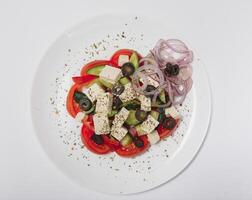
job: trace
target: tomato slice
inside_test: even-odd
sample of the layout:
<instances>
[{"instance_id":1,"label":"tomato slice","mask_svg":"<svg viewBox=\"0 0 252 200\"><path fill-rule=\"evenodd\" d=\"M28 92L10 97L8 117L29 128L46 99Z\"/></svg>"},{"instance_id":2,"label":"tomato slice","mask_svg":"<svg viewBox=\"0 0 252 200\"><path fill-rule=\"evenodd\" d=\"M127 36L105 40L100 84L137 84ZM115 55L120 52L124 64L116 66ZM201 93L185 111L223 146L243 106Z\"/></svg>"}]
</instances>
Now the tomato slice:
<instances>
[{"instance_id":1,"label":"tomato slice","mask_svg":"<svg viewBox=\"0 0 252 200\"><path fill-rule=\"evenodd\" d=\"M149 147L149 143L147 137L147 136L143 135L145 136L140 136L140 140L141 138L144 143L144 146L140 148L136 147L134 143L128 144L130 145L123 147L125 146L121 146L118 150L117 148L116 152L119 156L126 157L133 157L138 155L146 151Z\"/></svg>"},{"instance_id":2,"label":"tomato slice","mask_svg":"<svg viewBox=\"0 0 252 200\"><path fill-rule=\"evenodd\" d=\"M113 65L118 66L118 60L120 55L128 55L130 57L134 51L135 52L136 52L138 56L139 59L143 58L142 57L139 53L133 50L129 49L123 49L116 51L113 55L110 60Z\"/></svg>"},{"instance_id":3,"label":"tomato slice","mask_svg":"<svg viewBox=\"0 0 252 200\"><path fill-rule=\"evenodd\" d=\"M176 126L171 130L169 130L165 128L160 124L157 128L157 131L159 135L160 139L163 139L173 134L173 133L177 128L180 122L180 119L176 119Z\"/></svg>"},{"instance_id":4,"label":"tomato slice","mask_svg":"<svg viewBox=\"0 0 252 200\"><path fill-rule=\"evenodd\" d=\"M78 84L74 84L70 89L70 90L67 97L66 105L68 113L73 117L77 116L76 115L80 110L80 109L77 103L75 103L74 98L74 93L80 85Z\"/></svg>"},{"instance_id":5,"label":"tomato slice","mask_svg":"<svg viewBox=\"0 0 252 200\"><path fill-rule=\"evenodd\" d=\"M85 126L85 123L82 127L81 136L82 141L87 148L89 150L94 153L99 154L106 154L110 152L111 152L111 151L110 147L106 144L105 143L100 145L96 144L91 138L91 137L94 133L95 132L91 130Z\"/></svg>"},{"instance_id":6,"label":"tomato slice","mask_svg":"<svg viewBox=\"0 0 252 200\"><path fill-rule=\"evenodd\" d=\"M93 119L93 115L89 114L90 115L85 116L83 120L82 121L84 126L88 129L94 132L94 126Z\"/></svg>"},{"instance_id":7,"label":"tomato slice","mask_svg":"<svg viewBox=\"0 0 252 200\"><path fill-rule=\"evenodd\" d=\"M120 142L115 139L111 138L110 137L106 135L102 135L105 145L106 143L111 149L112 150L116 150L120 148L121 146Z\"/></svg>"},{"instance_id":8,"label":"tomato slice","mask_svg":"<svg viewBox=\"0 0 252 200\"><path fill-rule=\"evenodd\" d=\"M88 70L89 70L95 67L107 65L111 65L113 66L110 61L106 60L97 60L90 62L83 66L81 70L81 76L87 75Z\"/></svg>"},{"instance_id":9,"label":"tomato slice","mask_svg":"<svg viewBox=\"0 0 252 200\"><path fill-rule=\"evenodd\" d=\"M80 84L88 83L96 79L97 77L93 75L85 75L77 77L72 77L72 79L75 83Z\"/></svg>"}]
</instances>

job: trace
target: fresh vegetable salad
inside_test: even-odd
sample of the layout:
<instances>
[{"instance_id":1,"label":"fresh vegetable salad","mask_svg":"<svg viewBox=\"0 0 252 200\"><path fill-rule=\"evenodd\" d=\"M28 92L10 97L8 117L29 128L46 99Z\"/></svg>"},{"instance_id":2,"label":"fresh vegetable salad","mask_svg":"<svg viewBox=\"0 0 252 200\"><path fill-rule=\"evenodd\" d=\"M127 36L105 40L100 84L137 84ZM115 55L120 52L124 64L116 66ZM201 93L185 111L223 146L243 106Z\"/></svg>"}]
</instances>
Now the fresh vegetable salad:
<instances>
[{"instance_id":1,"label":"fresh vegetable salad","mask_svg":"<svg viewBox=\"0 0 252 200\"><path fill-rule=\"evenodd\" d=\"M193 60L193 53L182 41L175 39L171 39L165 40L161 39L151 51L144 58L137 50L125 49L117 50L109 60L97 60L86 64L82 69L80 75L72 78L74 83L70 89L67 98L67 110L71 116L82 124L81 133L81 138L85 146L94 153L99 154L105 154L115 151L119 156L126 157L133 157L146 151L150 146L171 135L179 125L181 117L176 107L182 104L192 86L192 69L191 64Z\"/></svg>"}]
</instances>

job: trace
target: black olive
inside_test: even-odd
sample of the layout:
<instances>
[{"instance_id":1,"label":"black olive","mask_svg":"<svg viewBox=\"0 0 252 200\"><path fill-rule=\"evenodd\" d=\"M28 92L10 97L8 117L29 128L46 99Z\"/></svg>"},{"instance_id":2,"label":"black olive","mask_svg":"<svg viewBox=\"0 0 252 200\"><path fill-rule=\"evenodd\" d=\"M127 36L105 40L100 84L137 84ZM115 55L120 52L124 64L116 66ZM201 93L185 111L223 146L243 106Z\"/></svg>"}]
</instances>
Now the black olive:
<instances>
[{"instance_id":1,"label":"black olive","mask_svg":"<svg viewBox=\"0 0 252 200\"><path fill-rule=\"evenodd\" d=\"M114 99L113 97L112 109L115 110L119 110L121 107L123 103L122 102L119 97L115 97Z\"/></svg>"},{"instance_id":2,"label":"black olive","mask_svg":"<svg viewBox=\"0 0 252 200\"><path fill-rule=\"evenodd\" d=\"M136 110L135 115L136 119L140 122L142 122L147 119L148 114L147 113L146 111L140 110Z\"/></svg>"},{"instance_id":3,"label":"black olive","mask_svg":"<svg viewBox=\"0 0 252 200\"><path fill-rule=\"evenodd\" d=\"M172 65L174 64L168 63L167 62L166 67L164 71L167 76L175 76L179 74L179 66L176 64Z\"/></svg>"},{"instance_id":4,"label":"black olive","mask_svg":"<svg viewBox=\"0 0 252 200\"><path fill-rule=\"evenodd\" d=\"M144 142L138 137L137 136L133 137L133 142L137 148L142 148L144 146Z\"/></svg>"},{"instance_id":5,"label":"black olive","mask_svg":"<svg viewBox=\"0 0 252 200\"><path fill-rule=\"evenodd\" d=\"M123 64L121 68L123 76L128 77L132 75L135 71L134 65L130 62L127 62Z\"/></svg>"},{"instance_id":6,"label":"black olive","mask_svg":"<svg viewBox=\"0 0 252 200\"><path fill-rule=\"evenodd\" d=\"M166 117L163 121L162 123L163 127L169 130L172 130L176 125L176 120L170 116L168 117Z\"/></svg>"},{"instance_id":7,"label":"black olive","mask_svg":"<svg viewBox=\"0 0 252 200\"><path fill-rule=\"evenodd\" d=\"M91 138L96 144L100 145L104 143L104 141L101 135L93 134L91 137Z\"/></svg>"},{"instance_id":8,"label":"black olive","mask_svg":"<svg viewBox=\"0 0 252 200\"><path fill-rule=\"evenodd\" d=\"M83 98L85 99L82 99L79 101L80 109L84 111L87 111L91 109L92 107L92 102L87 98Z\"/></svg>"},{"instance_id":9,"label":"black olive","mask_svg":"<svg viewBox=\"0 0 252 200\"><path fill-rule=\"evenodd\" d=\"M81 99L85 99L88 98L84 93L77 91L75 91L74 94L74 98L75 102L79 103Z\"/></svg>"},{"instance_id":10,"label":"black olive","mask_svg":"<svg viewBox=\"0 0 252 200\"><path fill-rule=\"evenodd\" d=\"M155 90L157 90L155 89L157 88L152 85L147 85L146 89L144 90L147 92L151 92ZM147 95L145 96L151 97L154 95Z\"/></svg>"},{"instance_id":11,"label":"black olive","mask_svg":"<svg viewBox=\"0 0 252 200\"><path fill-rule=\"evenodd\" d=\"M116 83L112 88L112 93L113 95L118 96L123 93L123 92L125 88L122 84Z\"/></svg>"}]
</instances>

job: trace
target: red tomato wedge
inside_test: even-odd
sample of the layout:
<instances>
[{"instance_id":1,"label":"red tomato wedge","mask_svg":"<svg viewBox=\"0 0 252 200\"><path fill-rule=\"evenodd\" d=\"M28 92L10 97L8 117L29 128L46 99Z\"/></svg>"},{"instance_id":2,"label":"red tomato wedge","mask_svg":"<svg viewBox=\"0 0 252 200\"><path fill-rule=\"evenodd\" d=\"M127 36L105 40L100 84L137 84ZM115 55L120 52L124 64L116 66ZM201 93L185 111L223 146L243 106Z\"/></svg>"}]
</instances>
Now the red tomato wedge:
<instances>
[{"instance_id":1,"label":"red tomato wedge","mask_svg":"<svg viewBox=\"0 0 252 200\"><path fill-rule=\"evenodd\" d=\"M110 61L106 60L96 60L91 62L90 62L83 66L81 70L81 76L87 75L88 70L89 70L95 67L108 65L112 65Z\"/></svg>"},{"instance_id":2,"label":"red tomato wedge","mask_svg":"<svg viewBox=\"0 0 252 200\"><path fill-rule=\"evenodd\" d=\"M88 129L92 131L94 131L94 130L93 115L89 114L90 115L85 116L83 120L82 121L84 126Z\"/></svg>"},{"instance_id":3,"label":"red tomato wedge","mask_svg":"<svg viewBox=\"0 0 252 200\"><path fill-rule=\"evenodd\" d=\"M171 135L172 135L172 134L177 128L180 122L180 119L176 119L176 126L171 130L169 130L165 128L160 124L157 128L157 131L160 137L160 139L163 139Z\"/></svg>"},{"instance_id":4,"label":"red tomato wedge","mask_svg":"<svg viewBox=\"0 0 252 200\"><path fill-rule=\"evenodd\" d=\"M149 143L147 137L147 136L143 135L145 136L140 136L140 137L144 143L144 146L140 148L136 147L134 143L133 142L127 146L123 147L125 146L120 147L116 152L119 156L126 157L134 157L146 151L149 147Z\"/></svg>"},{"instance_id":5,"label":"red tomato wedge","mask_svg":"<svg viewBox=\"0 0 252 200\"><path fill-rule=\"evenodd\" d=\"M135 52L136 52L138 56L139 59L143 58L142 57L139 53L133 50L129 49L123 49L116 51L113 55L110 60L111 64L115 65L113 66L118 66L118 60L120 55L128 55L130 57L134 51Z\"/></svg>"},{"instance_id":6,"label":"red tomato wedge","mask_svg":"<svg viewBox=\"0 0 252 200\"><path fill-rule=\"evenodd\" d=\"M106 144L105 143L100 145L96 144L91 138L91 137L94 133L95 132L91 130L84 125L82 127L81 133L81 137L82 141L87 148L89 150L94 153L99 154L106 154L110 152L111 152L111 151L110 147Z\"/></svg>"},{"instance_id":7,"label":"red tomato wedge","mask_svg":"<svg viewBox=\"0 0 252 200\"><path fill-rule=\"evenodd\" d=\"M74 119L76 115L80 110L80 109L77 103L75 103L74 98L74 92L81 86L78 84L74 84L70 89L70 90L67 97L66 105L68 113L69 113Z\"/></svg>"},{"instance_id":8,"label":"red tomato wedge","mask_svg":"<svg viewBox=\"0 0 252 200\"><path fill-rule=\"evenodd\" d=\"M75 83L80 84L88 83L96 79L97 77L93 75L85 75L77 77L72 77L72 79Z\"/></svg>"},{"instance_id":9,"label":"red tomato wedge","mask_svg":"<svg viewBox=\"0 0 252 200\"><path fill-rule=\"evenodd\" d=\"M106 144L112 149L110 150L114 150L112 151L119 149L121 146L120 142L115 139L111 138L110 137L106 135L102 135L105 145Z\"/></svg>"}]
</instances>

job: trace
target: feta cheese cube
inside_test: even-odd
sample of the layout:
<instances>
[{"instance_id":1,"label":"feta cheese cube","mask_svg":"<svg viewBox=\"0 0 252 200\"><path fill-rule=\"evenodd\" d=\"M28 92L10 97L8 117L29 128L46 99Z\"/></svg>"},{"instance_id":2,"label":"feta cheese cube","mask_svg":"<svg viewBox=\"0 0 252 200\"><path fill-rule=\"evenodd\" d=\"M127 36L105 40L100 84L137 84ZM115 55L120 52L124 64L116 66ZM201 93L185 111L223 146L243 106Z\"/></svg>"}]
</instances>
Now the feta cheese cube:
<instances>
[{"instance_id":1,"label":"feta cheese cube","mask_svg":"<svg viewBox=\"0 0 252 200\"><path fill-rule=\"evenodd\" d=\"M89 87L90 88L85 88L85 89L81 91L85 94L86 94L89 99L93 102L96 100L99 94L104 93L104 90L96 83L94 83L94 84Z\"/></svg>"},{"instance_id":2,"label":"feta cheese cube","mask_svg":"<svg viewBox=\"0 0 252 200\"><path fill-rule=\"evenodd\" d=\"M148 134L150 133L158 126L159 122L150 115L148 115L147 119L140 125L140 129L144 132L142 133L140 134Z\"/></svg>"},{"instance_id":3,"label":"feta cheese cube","mask_svg":"<svg viewBox=\"0 0 252 200\"><path fill-rule=\"evenodd\" d=\"M151 85L157 88L159 86L159 82L155 80L149 76L148 76L146 80L147 80L147 84L150 85ZM141 83L143 79L140 79Z\"/></svg>"},{"instance_id":4,"label":"feta cheese cube","mask_svg":"<svg viewBox=\"0 0 252 200\"><path fill-rule=\"evenodd\" d=\"M113 67L106 65L100 73L99 76L100 78L108 82L113 84L119 80L122 75L121 70L121 69Z\"/></svg>"},{"instance_id":5,"label":"feta cheese cube","mask_svg":"<svg viewBox=\"0 0 252 200\"><path fill-rule=\"evenodd\" d=\"M118 65L121 66L126 63L129 62L129 56L127 55L120 55L118 59Z\"/></svg>"},{"instance_id":6,"label":"feta cheese cube","mask_svg":"<svg viewBox=\"0 0 252 200\"><path fill-rule=\"evenodd\" d=\"M123 103L134 99L137 97L136 93L132 87L131 83L126 83L128 84L124 85L125 88L122 94L119 95L119 97Z\"/></svg>"},{"instance_id":7,"label":"feta cheese cube","mask_svg":"<svg viewBox=\"0 0 252 200\"><path fill-rule=\"evenodd\" d=\"M129 113L129 111L125 108L123 107L118 114L116 114L114 119L113 122L112 122L115 127L121 127L128 117Z\"/></svg>"},{"instance_id":8,"label":"feta cheese cube","mask_svg":"<svg viewBox=\"0 0 252 200\"><path fill-rule=\"evenodd\" d=\"M122 127L118 127L112 126L111 131L111 135L119 141L121 141L127 133L128 131L126 128Z\"/></svg>"},{"instance_id":9,"label":"feta cheese cube","mask_svg":"<svg viewBox=\"0 0 252 200\"><path fill-rule=\"evenodd\" d=\"M102 113L98 113L94 115L93 118L95 132L97 135L104 134L109 134L110 130L109 120L106 114Z\"/></svg>"},{"instance_id":10,"label":"feta cheese cube","mask_svg":"<svg viewBox=\"0 0 252 200\"><path fill-rule=\"evenodd\" d=\"M147 111L151 111L151 98L145 96L141 94L137 96L139 97L138 98L141 103L141 110Z\"/></svg>"},{"instance_id":11,"label":"feta cheese cube","mask_svg":"<svg viewBox=\"0 0 252 200\"><path fill-rule=\"evenodd\" d=\"M105 113L107 114L111 112L112 108L112 94L108 93L102 93L98 95L96 105L96 113Z\"/></svg>"},{"instance_id":12,"label":"feta cheese cube","mask_svg":"<svg viewBox=\"0 0 252 200\"><path fill-rule=\"evenodd\" d=\"M167 115L169 115L175 119L176 119L180 118L180 114L179 113L174 106L172 106L170 107L165 109L165 115L169 116Z\"/></svg>"},{"instance_id":13,"label":"feta cheese cube","mask_svg":"<svg viewBox=\"0 0 252 200\"><path fill-rule=\"evenodd\" d=\"M84 117L85 117L85 113L83 112L78 112L76 116L75 115L75 119L76 121L81 123Z\"/></svg>"},{"instance_id":14,"label":"feta cheese cube","mask_svg":"<svg viewBox=\"0 0 252 200\"><path fill-rule=\"evenodd\" d=\"M151 143L149 144L154 144L158 142L160 139L158 132L156 130L152 132L147 135L148 141Z\"/></svg>"}]
</instances>

